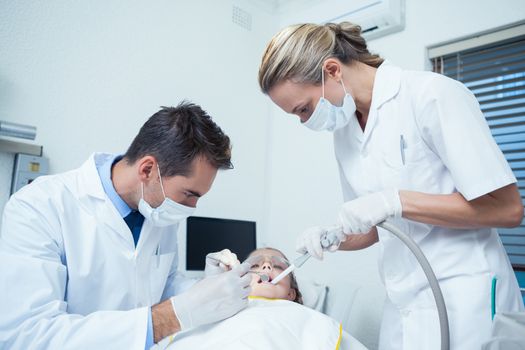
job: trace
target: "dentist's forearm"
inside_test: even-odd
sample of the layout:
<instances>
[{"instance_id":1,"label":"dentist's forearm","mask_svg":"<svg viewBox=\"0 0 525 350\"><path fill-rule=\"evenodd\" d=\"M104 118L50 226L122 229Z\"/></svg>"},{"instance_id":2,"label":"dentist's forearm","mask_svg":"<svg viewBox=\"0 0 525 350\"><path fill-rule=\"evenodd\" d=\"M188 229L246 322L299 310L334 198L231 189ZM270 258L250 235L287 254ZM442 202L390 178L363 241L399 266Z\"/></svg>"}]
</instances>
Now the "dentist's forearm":
<instances>
[{"instance_id":1,"label":"dentist's forearm","mask_svg":"<svg viewBox=\"0 0 525 350\"><path fill-rule=\"evenodd\" d=\"M154 338L154 342L157 343L164 338L175 333L179 332L181 328L178 318L176 316L170 299L166 300L153 306L151 311L152 313L152 318Z\"/></svg>"},{"instance_id":2,"label":"dentist's forearm","mask_svg":"<svg viewBox=\"0 0 525 350\"><path fill-rule=\"evenodd\" d=\"M419 192L401 190L399 193L403 209L403 217L414 221L446 227L455 228L506 227L513 227L519 225L523 218L523 207L519 193L515 184L511 184L475 199L468 201L459 193L444 195L427 194Z\"/></svg>"},{"instance_id":3,"label":"dentist's forearm","mask_svg":"<svg viewBox=\"0 0 525 350\"><path fill-rule=\"evenodd\" d=\"M374 227L369 233L363 234L352 234L347 236L347 240L341 243L339 250L349 251L352 250L358 250L366 248L378 242L378 236L377 229Z\"/></svg>"}]
</instances>

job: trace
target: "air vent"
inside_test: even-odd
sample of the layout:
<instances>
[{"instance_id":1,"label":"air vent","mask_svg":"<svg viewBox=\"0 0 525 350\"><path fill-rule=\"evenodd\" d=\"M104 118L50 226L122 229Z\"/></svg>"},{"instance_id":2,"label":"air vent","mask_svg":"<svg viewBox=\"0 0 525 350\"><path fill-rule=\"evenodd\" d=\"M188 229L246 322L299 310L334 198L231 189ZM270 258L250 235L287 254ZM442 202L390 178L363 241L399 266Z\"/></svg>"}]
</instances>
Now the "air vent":
<instances>
[{"instance_id":1,"label":"air vent","mask_svg":"<svg viewBox=\"0 0 525 350\"><path fill-rule=\"evenodd\" d=\"M236 6L233 6L232 11L232 22L245 29L249 31L251 31L252 18L250 13Z\"/></svg>"}]
</instances>

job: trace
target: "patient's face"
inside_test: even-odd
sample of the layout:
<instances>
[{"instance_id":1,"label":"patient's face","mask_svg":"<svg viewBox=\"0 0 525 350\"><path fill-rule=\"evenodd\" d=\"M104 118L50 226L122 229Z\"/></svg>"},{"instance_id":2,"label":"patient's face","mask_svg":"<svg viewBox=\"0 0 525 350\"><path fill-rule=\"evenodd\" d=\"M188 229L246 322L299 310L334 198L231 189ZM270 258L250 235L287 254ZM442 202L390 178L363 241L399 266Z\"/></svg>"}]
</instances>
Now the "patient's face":
<instances>
[{"instance_id":1,"label":"patient's face","mask_svg":"<svg viewBox=\"0 0 525 350\"><path fill-rule=\"evenodd\" d=\"M295 300L296 292L291 286L291 275L287 276L275 285L269 283L290 265L289 264L285 257L279 252L272 249L264 248L266 249L259 249L250 254L248 259L252 264L251 271L263 273L269 276L270 280L267 282L263 282L259 274L252 274L251 286L252 290L251 295L269 298L274 298L290 300Z\"/></svg>"}]
</instances>

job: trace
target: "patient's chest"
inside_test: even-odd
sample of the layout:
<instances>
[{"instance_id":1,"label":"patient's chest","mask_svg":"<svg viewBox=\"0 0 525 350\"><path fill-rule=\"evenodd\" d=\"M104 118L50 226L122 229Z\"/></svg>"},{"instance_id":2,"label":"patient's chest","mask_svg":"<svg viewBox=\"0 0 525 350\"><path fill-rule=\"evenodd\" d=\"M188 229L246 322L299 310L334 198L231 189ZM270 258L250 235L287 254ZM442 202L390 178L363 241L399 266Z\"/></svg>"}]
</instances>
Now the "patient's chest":
<instances>
[{"instance_id":1,"label":"patient's chest","mask_svg":"<svg viewBox=\"0 0 525 350\"><path fill-rule=\"evenodd\" d=\"M232 317L221 322L176 336L173 348L188 348L193 347L201 349L249 349L259 350L276 349L335 349L342 336L340 324L326 315L293 302L284 300L250 299L248 307Z\"/></svg>"}]
</instances>

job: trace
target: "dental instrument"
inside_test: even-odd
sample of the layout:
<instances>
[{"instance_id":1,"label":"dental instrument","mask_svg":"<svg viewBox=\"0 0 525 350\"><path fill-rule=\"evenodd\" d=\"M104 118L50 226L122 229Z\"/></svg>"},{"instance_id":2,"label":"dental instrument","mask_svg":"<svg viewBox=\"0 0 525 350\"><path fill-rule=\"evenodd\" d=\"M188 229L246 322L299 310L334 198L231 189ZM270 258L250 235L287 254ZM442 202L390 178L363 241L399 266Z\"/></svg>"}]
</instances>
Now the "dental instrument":
<instances>
[{"instance_id":1,"label":"dental instrument","mask_svg":"<svg viewBox=\"0 0 525 350\"><path fill-rule=\"evenodd\" d=\"M248 271L248 273L251 273L259 275L259 278L260 276L262 282L269 282L270 278L269 275L262 273L254 271Z\"/></svg>"},{"instance_id":2,"label":"dental instrument","mask_svg":"<svg viewBox=\"0 0 525 350\"><path fill-rule=\"evenodd\" d=\"M295 269L300 267L312 256L308 253L306 253L301 256L295 259L291 265L277 276L277 277L270 282L274 285L278 283L285 277L295 270ZM342 227L338 227L325 233L321 239L321 247L326 248L333 244L337 238L337 233L342 231Z\"/></svg>"},{"instance_id":3,"label":"dental instrument","mask_svg":"<svg viewBox=\"0 0 525 350\"><path fill-rule=\"evenodd\" d=\"M228 265L226 264L221 260L213 256L208 255L207 254L206 259L212 260L218 262L218 266L226 269L229 270L234 267L238 265L240 263L235 263L231 265Z\"/></svg>"}]
</instances>

